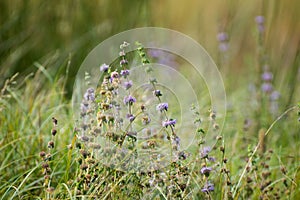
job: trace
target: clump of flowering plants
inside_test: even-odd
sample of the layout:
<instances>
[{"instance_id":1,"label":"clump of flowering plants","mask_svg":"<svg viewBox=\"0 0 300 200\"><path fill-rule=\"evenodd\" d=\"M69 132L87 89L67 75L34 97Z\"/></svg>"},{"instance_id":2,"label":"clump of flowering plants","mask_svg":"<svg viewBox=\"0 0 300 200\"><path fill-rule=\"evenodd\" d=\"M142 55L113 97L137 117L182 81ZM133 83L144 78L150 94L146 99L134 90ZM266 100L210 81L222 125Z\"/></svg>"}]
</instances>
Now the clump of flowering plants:
<instances>
[{"instance_id":1,"label":"clump of flowering plants","mask_svg":"<svg viewBox=\"0 0 300 200\"><path fill-rule=\"evenodd\" d=\"M217 134L219 127L217 120L217 114L213 109L200 114L198 106L190 104L191 122L187 129L182 128L180 113L176 99L172 97L171 92L160 83L160 79L156 77L155 67L152 63L147 50L140 43L136 43L136 51L128 51L131 44L124 42L120 46L118 57L113 63L100 65L98 71L100 77L97 87L91 87L89 83L90 75L86 73L87 88L80 103L80 113L75 130L77 141L72 145L77 148L79 169L76 181L70 181L71 185L76 188L77 195L93 195L98 198L152 198L156 196L167 199L201 197L211 198L211 193L215 192L224 183L229 186L221 190L230 191L230 173L226 166L225 148L222 136ZM181 128L190 132L185 134L187 138L194 134L193 141L194 145L190 148L183 148L182 141L188 139L178 135ZM211 127L212 135L217 136L212 144L206 144L206 138L207 132L204 126ZM137 71L133 66L139 66ZM141 77L142 81L136 81Z\"/></svg>"}]
</instances>

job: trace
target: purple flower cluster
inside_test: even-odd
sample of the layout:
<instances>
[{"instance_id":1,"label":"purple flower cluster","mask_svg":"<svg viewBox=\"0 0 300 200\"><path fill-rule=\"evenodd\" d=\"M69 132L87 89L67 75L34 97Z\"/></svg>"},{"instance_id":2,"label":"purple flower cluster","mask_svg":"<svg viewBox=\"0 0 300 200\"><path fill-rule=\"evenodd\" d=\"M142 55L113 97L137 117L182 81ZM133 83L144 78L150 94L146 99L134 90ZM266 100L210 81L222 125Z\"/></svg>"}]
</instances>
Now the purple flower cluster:
<instances>
[{"instance_id":1,"label":"purple flower cluster","mask_svg":"<svg viewBox=\"0 0 300 200\"><path fill-rule=\"evenodd\" d=\"M270 72L266 71L261 75L263 76L261 76L263 81L269 82L273 80L273 74Z\"/></svg>"},{"instance_id":2,"label":"purple flower cluster","mask_svg":"<svg viewBox=\"0 0 300 200\"><path fill-rule=\"evenodd\" d=\"M133 96L129 95L130 96L125 96L123 101L125 105L129 105L127 104L131 105L136 102L136 100Z\"/></svg>"},{"instance_id":3,"label":"purple flower cluster","mask_svg":"<svg viewBox=\"0 0 300 200\"><path fill-rule=\"evenodd\" d=\"M214 184L213 184L209 182L207 182L201 190L203 192L208 193L212 191L214 191Z\"/></svg>"},{"instance_id":4,"label":"purple flower cluster","mask_svg":"<svg viewBox=\"0 0 300 200\"><path fill-rule=\"evenodd\" d=\"M221 52L225 52L227 51L229 47L228 42L228 37L227 33L223 32L221 32L217 34L217 39L219 42L219 49Z\"/></svg>"},{"instance_id":5,"label":"purple flower cluster","mask_svg":"<svg viewBox=\"0 0 300 200\"><path fill-rule=\"evenodd\" d=\"M115 71L111 73L111 79L114 79L119 78L119 73L116 71Z\"/></svg>"},{"instance_id":6,"label":"purple flower cluster","mask_svg":"<svg viewBox=\"0 0 300 200\"><path fill-rule=\"evenodd\" d=\"M274 89L273 88L272 84L268 82L264 82L261 87L262 91L265 93L272 93L270 92Z\"/></svg>"},{"instance_id":7,"label":"purple flower cluster","mask_svg":"<svg viewBox=\"0 0 300 200\"><path fill-rule=\"evenodd\" d=\"M123 59L120 61L120 65L127 65L128 63L129 62L125 59Z\"/></svg>"},{"instance_id":8,"label":"purple flower cluster","mask_svg":"<svg viewBox=\"0 0 300 200\"><path fill-rule=\"evenodd\" d=\"M264 24L265 20L264 16L256 16L255 21L256 22L259 33L263 33L265 29L265 28Z\"/></svg>"},{"instance_id":9,"label":"purple flower cluster","mask_svg":"<svg viewBox=\"0 0 300 200\"><path fill-rule=\"evenodd\" d=\"M210 153L211 149L211 147L207 146L208 147L203 147L203 148L200 152L201 159L202 158L208 158L208 154Z\"/></svg>"},{"instance_id":10,"label":"purple flower cluster","mask_svg":"<svg viewBox=\"0 0 300 200\"><path fill-rule=\"evenodd\" d=\"M130 73L130 71L126 69L125 70L121 70L120 75L124 77L125 79Z\"/></svg>"},{"instance_id":11,"label":"purple flower cluster","mask_svg":"<svg viewBox=\"0 0 300 200\"><path fill-rule=\"evenodd\" d=\"M207 166L203 167L202 167L200 171L201 173L202 174L203 174L208 177L210 173L212 170L212 168L210 167L205 167Z\"/></svg>"},{"instance_id":12,"label":"purple flower cluster","mask_svg":"<svg viewBox=\"0 0 300 200\"><path fill-rule=\"evenodd\" d=\"M95 99L95 93L93 88L88 88L84 95L84 99L87 101L94 101Z\"/></svg>"},{"instance_id":13,"label":"purple flower cluster","mask_svg":"<svg viewBox=\"0 0 300 200\"><path fill-rule=\"evenodd\" d=\"M272 83L271 83L273 79L273 74L269 71L268 70L268 66L266 66L268 65L264 66L264 71L262 75L261 76L263 83L262 82L261 88L264 93L270 94L272 92L273 88Z\"/></svg>"},{"instance_id":14,"label":"purple flower cluster","mask_svg":"<svg viewBox=\"0 0 300 200\"><path fill-rule=\"evenodd\" d=\"M264 94L268 95L270 102L270 112L274 115L277 113L278 109L278 101L280 97L280 93L277 91L273 89L273 83L272 85L273 76L272 72L270 72L268 68L269 68L268 65L265 65L264 67L264 71L261 76L261 78L263 82L261 86L261 89Z\"/></svg>"},{"instance_id":15,"label":"purple flower cluster","mask_svg":"<svg viewBox=\"0 0 300 200\"><path fill-rule=\"evenodd\" d=\"M127 90L132 87L133 84L131 80L127 81L126 80L123 84L123 87Z\"/></svg>"},{"instance_id":16,"label":"purple flower cluster","mask_svg":"<svg viewBox=\"0 0 300 200\"><path fill-rule=\"evenodd\" d=\"M153 92L154 96L158 97L162 96L162 94L160 90L154 90Z\"/></svg>"},{"instance_id":17,"label":"purple flower cluster","mask_svg":"<svg viewBox=\"0 0 300 200\"><path fill-rule=\"evenodd\" d=\"M175 127L176 121L176 119L169 119L171 120L167 120L162 122L162 126L165 127L171 126Z\"/></svg>"},{"instance_id":18,"label":"purple flower cluster","mask_svg":"<svg viewBox=\"0 0 300 200\"><path fill-rule=\"evenodd\" d=\"M104 65L103 63L100 67L100 71L103 72L107 72L109 68L109 65L108 65L104 63Z\"/></svg>"},{"instance_id":19,"label":"purple flower cluster","mask_svg":"<svg viewBox=\"0 0 300 200\"><path fill-rule=\"evenodd\" d=\"M156 110L161 111L161 112L165 110L166 112L168 109L168 103L161 103L157 105Z\"/></svg>"},{"instance_id":20,"label":"purple flower cluster","mask_svg":"<svg viewBox=\"0 0 300 200\"><path fill-rule=\"evenodd\" d=\"M134 121L136 117L132 114L127 114L127 117L131 123L132 122Z\"/></svg>"}]
</instances>

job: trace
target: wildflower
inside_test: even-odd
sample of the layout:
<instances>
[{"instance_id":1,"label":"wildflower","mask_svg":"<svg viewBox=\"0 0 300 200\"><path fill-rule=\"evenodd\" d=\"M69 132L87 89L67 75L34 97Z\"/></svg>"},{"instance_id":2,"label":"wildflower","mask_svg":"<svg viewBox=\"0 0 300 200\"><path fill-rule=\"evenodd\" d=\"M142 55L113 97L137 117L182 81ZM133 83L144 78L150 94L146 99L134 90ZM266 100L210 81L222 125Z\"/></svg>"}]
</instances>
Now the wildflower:
<instances>
[{"instance_id":1,"label":"wildflower","mask_svg":"<svg viewBox=\"0 0 300 200\"><path fill-rule=\"evenodd\" d=\"M160 90L157 90L153 91L153 94L157 97L163 96L162 95L162 94Z\"/></svg>"},{"instance_id":2,"label":"wildflower","mask_svg":"<svg viewBox=\"0 0 300 200\"><path fill-rule=\"evenodd\" d=\"M108 65L104 63L104 65L103 63L100 67L100 71L107 72L109 68L109 65Z\"/></svg>"},{"instance_id":3,"label":"wildflower","mask_svg":"<svg viewBox=\"0 0 300 200\"><path fill-rule=\"evenodd\" d=\"M125 59L123 59L120 61L120 65L127 65L128 63L129 62Z\"/></svg>"},{"instance_id":4,"label":"wildflower","mask_svg":"<svg viewBox=\"0 0 300 200\"><path fill-rule=\"evenodd\" d=\"M134 121L136 117L135 116L131 114L127 114L127 117L131 123L132 122Z\"/></svg>"},{"instance_id":5,"label":"wildflower","mask_svg":"<svg viewBox=\"0 0 300 200\"><path fill-rule=\"evenodd\" d=\"M202 174L203 174L208 177L210 173L212 170L212 168L210 167L202 167L200 171L201 173Z\"/></svg>"},{"instance_id":6,"label":"wildflower","mask_svg":"<svg viewBox=\"0 0 300 200\"><path fill-rule=\"evenodd\" d=\"M257 16L255 19L256 22L258 27L258 31L261 33L264 31L265 27L264 26L265 18L262 16Z\"/></svg>"},{"instance_id":7,"label":"wildflower","mask_svg":"<svg viewBox=\"0 0 300 200\"><path fill-rule=\"evenodd\" d=\"M257 24L264 24L265 19L264 16L256 16L255 20Z\"/></svg>"},{"instance_id":8,"label":"wildflower","mask_svg":"<svg viewBox=\"0 0 300 200\"><path fill-rule=\"evenodd\" d=\"M176 123L176 119L169 119L171 120L164 121L162 124L163 127L173 126L174 127Z\"/></svg>"},{"instance_id":9,"label":"wildflower","mask_svg":"<svg viewBox=\"0 0 300 200\"><path fill-rule=\"evenodd\" d=\"M212 191L214 191L214 184L213 184L209 182L207 182L201 190L203 192L208 193Z\"/></svg>"},{"instance_id":10,"label":"wildflower","mask_svg":"<svg viewBox=\"0 0 300 200\"><path fill-rule=\"evenodd\" d=\"M111 77L112 79L119 78L119 73L115 71L111 73Z\"/></svg>"},{"instance_id":11,"label":"wildflower","mask_svg":"<svg viewBox=\"0 0 300 200\"><path fill-rule=\"evenodd\" d=\"M177 148L178 150L180 146L180 138L178 136L174 136L176 137L173 139L173 146L174 144Z\"/></svg>"},{"instance_id":12,"label":"wildflower","mask_svg":"<svg viewBox=\"0 0 300 200\"><path fill-rule=\"evenodd\" d=\"M262 91L266 93L270 93L272 91L273 87L271 83L263 83L261 87Z\"/></svg>"},{"instance_id":13,"label":"wildflower","mask_svg":"<svg viewBox=\"0 0 300 200\"><path fill-rule=\"evenodd\" d=\"M161 103L157 105L156 110L163 112L161 111L166 110L167 112L168 108L168 103Z\"/></svg>"},{"instance_id":14,"label":"wildflower","mask_svg":"<svg viewBox=\"0 0 300 200\"><path fill-rule=\"evenodd\" d=\"M273 74L270 72L264 72L261 77L262 77L262 80L265 81L272 81L273 77Z\"/></svg>"},{"instance_id":15,"label":"wildflower","mask_svg":"<svg viewBox=\"0 0 300 200\"><path fill-rule=\"evenodd\" d=\"M211 162L215 162L217 160L213 157L208 157L207 159Z\"/></svg>"},{"instance_id":16,"label":"wildflower","mask_svg":"<svg viewBox=\"0 0 300 200\"><path fill-rule=\"evenodd\" d=\"M130 96L125 96L124 99L124 101L123 101L125 105L129 105L127 104L131 105L136 102L136 100L133 96L129 95Z\"/></svg>"},{"instance_id":17,"label":"wildflower","mask_svg":"<svg viewBox=\"0 0 300 200\"><path fill-rule=\"evenodd\" d=\"M84 95L84 99L87 101L94 101L95 100L95 96L94 89L92 88L88 88Z\"/></svg>"},{"instance_id":18,"label":"wildflower","mask_svg":"<svg viewBox=\"0 0 300 200\"><path fill-rule=\"evenodd\" d=\"M208 158L208 154L210 153L211 149L211 147L207 146L208 147L203 147L203 148L200 153L201 158Z\"/></svg>"},{"instance_id":19,"label":"wildflower","mask_svg":"<svg viewBox=\"0 0 300 200\"><path fill-rule=\"evenodd\" d=\"M81 102L80 109L82 113L86 113L88 110L88 104L84 103L82 103Z\"/></svg>"},{"instance_id":20,"label":"wildflower","mask_svg":"<svg viewBox=\"0 0 300 200\"><path fill-rule=\"evenodd\" d=\"M128 70L121 70L120 75L124 77L125 79L130 73L130 71Z\"/></svg>"},{"instance_id":21,"label":"wildflower","mask_svg":"<svg viewBox=\"0 0 300 200\"><path fill-rule=\"evenodd\" d=\"M131 80L127 81L123 83L123 87L127 90L132 87L133 84Z\"/></svg>"},{"instance_id":22,"label":"wildflower","mask_svg":"<svg viewBox=\"0 0 300 200\"><path fill-rule=\"evenodd\" d=\"M279 99L280 95L281 94L277 91L273 91L270 96L270 100L273 101L277 101Z\"/></svg>"},{"instance_id":23,"label":"wildflower","mask_svg":"<svg viewBox=\"0 0 300 200\"><path fill-rule=\"evenodd\" d=\"M229 48L229 47L228 43L223 42L219 44L219 50L222 52L226 52Z\"/></svg>"},{"instance_id":24,"label":"wildflower","mask_svg":"<svg viewBox=\"0 0 300 200\"><path fill-rule=\"evenodd\" d=\"M218 33L217 38L219 42L224 42L228 40L228 36L227 33L223 32L219 32L221 33Z\"/></svg>"}]
</instances>

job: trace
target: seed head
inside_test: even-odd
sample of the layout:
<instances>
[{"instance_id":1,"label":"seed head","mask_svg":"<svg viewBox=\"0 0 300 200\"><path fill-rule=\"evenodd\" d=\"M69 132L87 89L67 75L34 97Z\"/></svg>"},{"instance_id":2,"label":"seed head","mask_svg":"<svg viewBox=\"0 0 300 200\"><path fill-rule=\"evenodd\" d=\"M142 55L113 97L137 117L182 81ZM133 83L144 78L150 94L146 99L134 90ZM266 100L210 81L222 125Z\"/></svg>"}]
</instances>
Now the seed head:
<instances>
[{"instance_id":1,"label":"seed head","mask_svg":"<svg viewBox=\"0 0 300 200\"><path fill-rule=\"evenodd\" d=\"M53 141L49 141L48 144L48 148L54 148L54 142Z\"/></svg>"},{"instance_id":2,"label":"seed head","mask_svg":"<svg viewBox=\"0 0 300 200\"><path fill-rule=\"evenodd\" d=\"M56 135L57 131L56 129L52 129L51 133L54 137Z\"/></svg>"},{"instance_id":3,"label":"seed head","mask_svg":"<svg viewBox=\"0 0 300 200\"><path fill-rule=\"evenodd\" d=\"M58 122L56 118L54 117L52 117L53 124L56 126Z\"/></svg>"}]
</instances>

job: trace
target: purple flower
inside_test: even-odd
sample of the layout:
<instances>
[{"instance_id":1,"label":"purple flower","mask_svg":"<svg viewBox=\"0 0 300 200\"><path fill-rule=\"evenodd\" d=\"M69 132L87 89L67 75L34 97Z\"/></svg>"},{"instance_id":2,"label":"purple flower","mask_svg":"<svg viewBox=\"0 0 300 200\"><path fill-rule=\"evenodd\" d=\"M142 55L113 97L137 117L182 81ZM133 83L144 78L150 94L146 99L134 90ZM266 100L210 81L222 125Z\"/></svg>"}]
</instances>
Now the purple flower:
<instances>
[{"instance_id":1,"label":"purple flower","mask_svg":"<svg viewBox=\"0 0 300 200\"><path fill-rule=\"evenodd\" d=\"M133 84L131 80L127 81L123 83L123 87L127 90L132 87Z\"/></svg>"},{"instance_id":2,"label":"purple flower","mask_svg":"<svg viewBox=\"0 0 300 200\"><path fill-rule=\"evenodd\" d=\"M264 25L265 20L264 16L257 16L255 19L256 22L258 27L258 30L261 34L263 32L265 28Z\"/></svg>"},{"instance_id":3,"label":"purple flower","mask_svg":"<svg viewBox=\"0 0 300 200\"><path fill-rule=\"evenodd\" d=\"M227 33L223 32L221 32L217 34L217 38L219 42L224 42L228 40L228 36Z\"/></svg>"},{"instance_id":4,"label":"purple flower","mask_svg":"<svg viewBox=\"0 0 300 200\"><path fill-rule=\"evenodd\" d=\"M161 103L157 105L156 110L158 110L162 112L164 110L166 110L167 112L168 108L168 103Z\"/></svg>"},{"instance_id":5,"label":"purple flower","mask_svg":"<svg viewBox=\"0 0 300 200\"><path fill-rule=\"evenodd\" d=\"M205 176L209 176L209 175L212 170L212 168L210 167L202 167L200 171L202 175L203 173Z\"/></svg>"},{"instance_id":6,"label":"purple flower","mask_svg":"<svg viewBox=\"0 0 300 200\"><path fill-rule=\"evenodd\" d=\"M125 78L130 74L129 70L125 69L127 70L121 70L120 75L124 77Z\"/></svg>"},{"instance_id":7,"label":"purple flower","mask_svg":"<svg viewBox=\"0 0 300 200\"><path fill-rule=\"evenodd\" d=\"M264 16L256 16L255 20L257 24L261 24L260 25L264 24L265 19Z\"/></svg>"},{"instance_id":8,"label":"purple flower","mask_svg":"<svg viewBox=\"0 0 300 200\"><path fill-rule=\"evenodd\" d=\"M164 127L173 126L174 127L176 123L176 119L172 119L162 122L162 126Z\"/></svg>"},{"instance_id":9,"label":"purple flower","mask_svg":"<svg viewBox=\"0 0 300 200\"><path fill-rule=\"evenodd\" d=\"M281 94L277 91L273 91L270 96L270 100L273 101L277 101L279 99L280 95Z\"/></svg>"},{"instance_id":10,"label":"purple flower","mask_svg":"<svg viewBox=\"0 0 300 200\"><path fill-rule=\"evenodd\" d=\"M173 144L175 144L178 148L180 145L180 139L177 135L173 140Z\"/></svg>"},{"instance_id":11,"label":"purple flower","mask_svg":"<svg viewBox=\"0 0 300 200\"><path fill-rule=\"evenodd\" d=\"M130 120L128 121L133 122L134 121L136 117L135 116L131 114L127 114L127 116L126 117Z\"/></svg>"},{"instance_id":12,"label":"purple flower","mask_svg":"<svg viewBox=\"0 0 300 200\"><path fill-rule=\"evenodd\" d=\"M100 71L107 72L109 68L109 65L108 65L104 63L104 65L103 63L100 67Z\"/></svg>"},{"instance_id":13,"label":"purple flower","mask_svg":"<svg viewBox=\"0 0 300 200\"><path fill-rule=\"evenodd\" d=\"M264 72L261 77L262 77L262 80L265 81L272 81L273 77L273 74L270 72Z\"/></svg>"},{"instance_id":14,"label":"purple flower","mask_svg":"<svg viewBox=\"0 0 300 200\"><path fill-rule=\"evenodd\" d=\"M129 95L130 96L125 96L124 99L124 104L126 105L130 104L128 105L132 105L135 101L136 103L136 100L133 96Z\"/></svg>"},{"instance_id":15,"label":"purple flower","mask_svg":"<svg viewBox=\"0 0 300 200\"><path fill-rule=\"evenodd\" d=\"M92 88L88 88L84 95L84 99L87 101L94 101L95 100L95 96L94 89Z\"/></svg>"},{"instance_id":16,"label":"purple flower","mask_svg":"<svg viewBox=\"0 0 300 200\"><path fill-rule=\"evenodd\" d=\"M207 146L208 147L203 147L203 148L200 152L201 159L202 158L208 158L208 154L210 153L211 149L211 147Z\"/></svg>"},{"instance_id":17,"label":"purple flower","mask_svg":"<svg viewBox=\"0 0 300 200\"><path fill-rule=\"evenodd\" d=\"M215 162L217 160L213 157L208 157L207 159L211 162Z\"/></svg>"},{"instance_id":18,"label":"purple flower","mask_svg":"<svg viewBox=\"0 0 300 200\"><path fill-rule=\"evenodd\" d=\"M86 103L81 103L80 108L82 114L83 114L87 113L88 109L88 104Z\"/></svg>"},{"instance_id":19,"label":"purple flower","mask_svg":"<svg viewBox=\"0 0 300 200\"><path fill-rule=\"evenodd\" d=\"M119 73L115 71L111 73L111 77L112 79L119 78Z\"/></svg>"},{"instance_id":20,"label":"purple flower","mask_svg":"<svg viewBox=\"0 0 300 200\"><path fill-rule=\"evenodd\" d=\"M221 42L219 45L219 50L222 52L226 52L228 50L229 46L227 42Z\"/></svg>"},{"instance_id":21,"label":"purple flower","mask_svg":"<svg viewBox=\"0 0 300 200\"><path fill-rule=\"evenodd\" d=\"M204 186L201 190L202 192L209 193L209 192L214 191L214 184L213 184L209 182L204 185Z\"/></svg>"},{"instance_id":22,"label":"purple flower","mask_svg":"<svg viewBox=\"0 0 300 200\"><path fill-rule=\"evenodd\" d=\"M156 97L162 96L162 94L160 90L154 90L153 93Z\"/></svg>"},{"instance_id":23,"label":"purple flower","mask_svg":"<svg viewBox=\"0 0 300 200\"><path fill-rule=\"evenodd\" d=\"M263 33L265 29L264 25L263 24L259 24L258 27L258 31L261 33Z\"/></svg>"},{"instance_id":24,"label":"purple flower","mask_svg":"<svg viewBox=\"0 0 300 200\"><path fill-rule=\"evenodd\" d=\"M270 93L272 91L273 87L271 83L263 83L261 87L262 91L266 93Z\"/></svg>"},{"instance_id":25,"label":"purple flower","mask_svg":"<svg viewBox=\"0 0 300 200\"><path fill-rule=\"evenodd\" d=\"M123 59L120 61L120 65L127 65L128 63L129 62L125 59Z\"/></svg>"}]
</instances>

